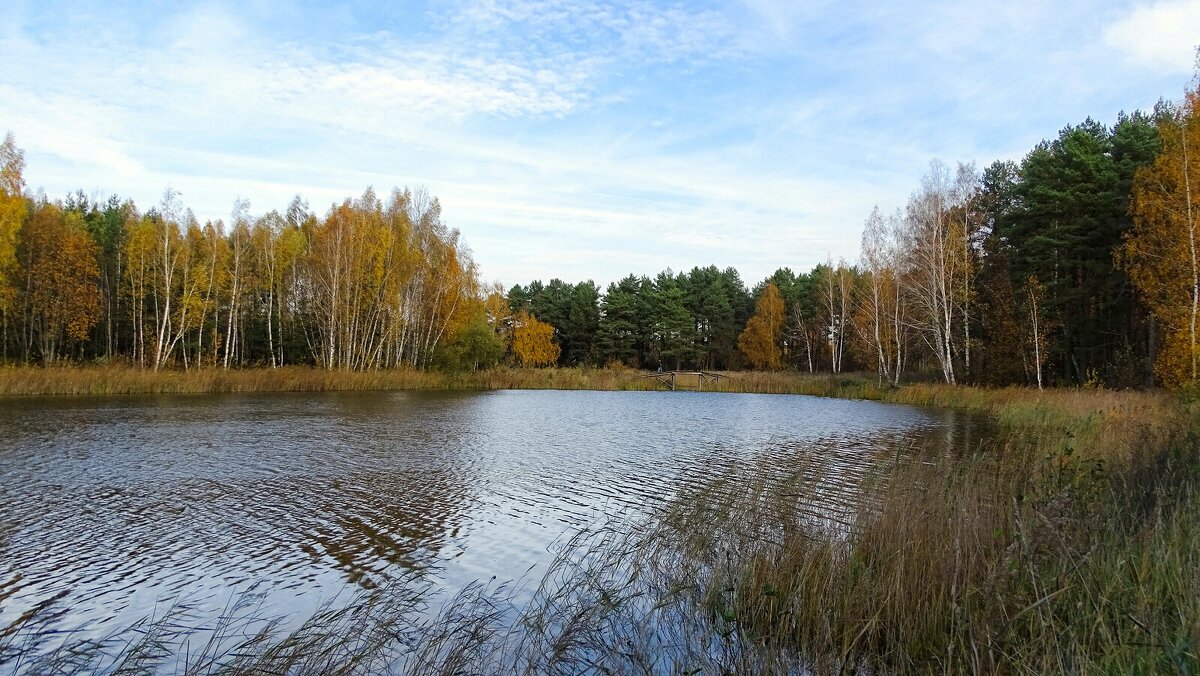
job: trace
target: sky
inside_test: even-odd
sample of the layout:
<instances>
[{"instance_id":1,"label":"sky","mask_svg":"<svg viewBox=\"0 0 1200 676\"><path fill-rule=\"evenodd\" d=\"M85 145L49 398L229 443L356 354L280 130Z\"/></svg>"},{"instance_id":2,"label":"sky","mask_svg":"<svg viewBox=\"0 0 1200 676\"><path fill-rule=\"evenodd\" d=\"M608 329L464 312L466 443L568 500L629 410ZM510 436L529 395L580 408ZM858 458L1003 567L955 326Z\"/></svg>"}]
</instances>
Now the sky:
<instances>
[{"instance_id":1,"label":"sky","mask_svg":"<svg viewBox=\"0 0 1200 676\"><path fill-rule=\"evenodd\" d=\"M1200 0L1141 2L995 0L914 2L755 0L725 3L602 2L591 0L501 0L426 2L74 2L8 0L0 30L0 133L11 130L26 153L26 183L54 199L75 191L132 198L145 211L172 187L201 220L228 219L236 198L249 199L251 215L285 209L294 194L303 196L316 214L364 191L423 186L440 200L447 225L460 229L485 281L592 280L603 286L624 276L711 265L736 267L750 286L784 265L801 272L829 258L855 261L863 222L875 204L886 213L902 206L934 158L983 166L997 159L1019 159L1040 140L1089 117L1111 124L1120 110L1149 109L1161 98L1180 99L1193 74L1200 33Z\"/></svg>"}]
</instances>

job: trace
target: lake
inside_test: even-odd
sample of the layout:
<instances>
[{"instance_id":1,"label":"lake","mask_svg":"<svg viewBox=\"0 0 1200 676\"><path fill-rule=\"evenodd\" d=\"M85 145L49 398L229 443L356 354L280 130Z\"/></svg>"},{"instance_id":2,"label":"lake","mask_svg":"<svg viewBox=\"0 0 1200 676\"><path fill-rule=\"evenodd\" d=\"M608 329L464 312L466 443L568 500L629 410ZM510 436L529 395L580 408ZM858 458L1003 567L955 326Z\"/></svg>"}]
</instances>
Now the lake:
<instances>
[{"instance_id":1,"label":"lake","mask_svg":"<svg viewBox=\"0 0 1200 676\"><path fill-rule=\"evenodd\" d=\"M434 588L433 604L475 579L535 577L551 558L550 546L591 523L647 516L678 492L731 467L753 463L784 478L802 471L820 499L808 516L816 527L834 528L870 496L861 484L919 446L952 453L969 445L980 421L952 412L886 404L798 396L678 392L500 391L285 394L84 398L0 399L0 636L11 634L30 616L38 617L36 644L73 636L105 636L183 601L201 618L219 616L238 595L253 591L261 600L261 614L299 619L358 590L404 579Z\"/></svg>"}]
</instances>

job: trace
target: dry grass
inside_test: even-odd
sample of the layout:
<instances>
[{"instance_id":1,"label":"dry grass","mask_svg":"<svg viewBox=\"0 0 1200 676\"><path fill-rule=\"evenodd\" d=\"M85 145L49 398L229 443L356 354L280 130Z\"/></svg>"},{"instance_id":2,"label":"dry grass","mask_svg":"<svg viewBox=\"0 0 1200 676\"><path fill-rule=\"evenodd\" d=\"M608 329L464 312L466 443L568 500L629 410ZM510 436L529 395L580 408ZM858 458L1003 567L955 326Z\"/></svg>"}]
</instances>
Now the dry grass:
<instances>
[{"instance_id":1,"label":"dry grass","mask_svg":"<svg viewBox=\"0 0 1200 676\"><path fill-rule=\"evenodd\" d=\"M638 379L635 372L603 369L527 369L499 368L475 372L448 373L407 369L368 371L328 370L299 366L281 368L164 370L158 372L124 366L107 365L45 368L22 366L0 367L0 396L236 393L259 392L360 391L471 389L573 389L580 390L655 389L653 382Z\"/></svg>"},{"instance_id":2,"label":"dry grass","mask_svg":"<svg viewBox=\"0 0 1200 676\"><path fill-rule=\"evenodd\" d=\"M266 615L261 608L262 596L252 590L237 596L216 619L198 615L186 600L179 600L155 616L98 639L61 636L43 626L44 618L34 615L12 633L0 634L0 672L16 674L214 674L258 675L267 674L374 674L392 671L416 642L417 618L423 610L428 587L411 572L378 589L359 592L349 599L332 599L293 629L283 630L284 623L292 618ZM47 647L46 639L61 641Z\"/></svg>"},{"instance_id":3,"label":"dry grass","mask_svg":"<svg viewBox=\"0 0 1200 676\"><path fill-rule=\"evenodd\" d=\"M151 394L472 389L659 390L664 388L646 372L623 368L555 368L541 369L502 367L472 372L448 372L395 369L371 371L328 370L302 366L277 368L163 370L158 372L122 365L85 365L48 368L10 365L0 367L0 396ZM1169 397L1149 393L1099 390L1035 390L1017 387L991 389L918 383L899 387L880 386L868 374L810 374L795 372L746 372L728 372L717 384L706 383L705 391L813 395L973 410L1019 419L1040 418L1045 422L1074 425L1079 418L1121 410L1137 418L1155 418L1174 403ZM681 375L680 389L692 381Z\"/></svg>"}]
</instances>

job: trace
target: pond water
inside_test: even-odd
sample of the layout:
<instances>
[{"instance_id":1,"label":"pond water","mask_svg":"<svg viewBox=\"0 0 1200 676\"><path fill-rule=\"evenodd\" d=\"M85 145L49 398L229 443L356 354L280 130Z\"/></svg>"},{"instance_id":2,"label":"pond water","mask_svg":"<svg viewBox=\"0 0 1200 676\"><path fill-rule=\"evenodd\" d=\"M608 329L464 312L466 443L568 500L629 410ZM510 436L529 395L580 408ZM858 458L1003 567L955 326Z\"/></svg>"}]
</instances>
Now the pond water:
<instances>
[{"instance_id":1,"label":"pond water","mask_svg":"<svg viewBox=\"0 0 1200 676\"><path fill-rule=\"evenodd\" d=\"M602 520L644 516L688 485L750 462L781 475L803 471L821 499L812 516L835 524L863 500L862 479L920 445L950 452L967 445L979 422L949 411L799 396L674 392L501 391L295 394L0 400L0 637L34 614L46 636L105 636L184 598L202 615L218 616L237 595L251 589L262 597L262 613L304 618L327 600L404 577L451 593L475 579L533 577L553 557L547 548L573 531Z\"/></svg>"}]
</instances>

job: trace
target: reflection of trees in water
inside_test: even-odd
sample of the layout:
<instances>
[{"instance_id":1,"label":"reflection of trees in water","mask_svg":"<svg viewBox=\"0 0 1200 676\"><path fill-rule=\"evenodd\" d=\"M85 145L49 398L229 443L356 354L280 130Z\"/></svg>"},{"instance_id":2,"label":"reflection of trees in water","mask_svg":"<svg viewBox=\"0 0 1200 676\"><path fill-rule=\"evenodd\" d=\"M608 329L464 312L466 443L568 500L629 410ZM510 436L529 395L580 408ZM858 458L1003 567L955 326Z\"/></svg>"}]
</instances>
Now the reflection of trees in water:
<instances>
[{"instance_id":1,"label":"reflection of trees in water","mask_svg":"<svg viewBox=\"0 0 1200 676\"><path fill-rule=\"evenodd\" d=\"M468 488L461 475L451 471L398 470L394 472L359 473L340 480L343 486L332 488L321 506L321 517L300 547L319 563L331 563L344 572L350 582L369 588L393 576L388 570L395 566L405 571L420 571L435 565L447 541L454 537L463 517L460 508L468 499Z\"/></svg>"},{"instance_id":2,"label":"reflection of trees in water","mask_svg":"<svg viewBox=\"0 0 1200 676\"><path fill-rule=\"evenodd\" d=\"M368 589L409 571L423 571L437 565L447 543L456 537L479 480L461 442L462 431L471 429L471 417L477 413L472 393L450 392L386 395L354 393L334 398L332 413L340 459L350 466L343 473L325 473L310 495L321 500L315 505L315 521L303 530L304 539L299 546L319 565L331 565L345 573L348 581Z\"/></svg>"},{"instance_id":3,"label":"reflection of trees in water","mask_svg":"<svg viewBox=\"0 0 1200 676\"><path fill-rule=\"evenodd\" d=\"M994 423L989 417L983 414L946 409L935 411L940 417L940 426L928 431L927 448L931 451L940 450L950 457L964 457L978 450L981 444L988 440L998 438L993 427Z\"/></svg>"}]
</instances>

